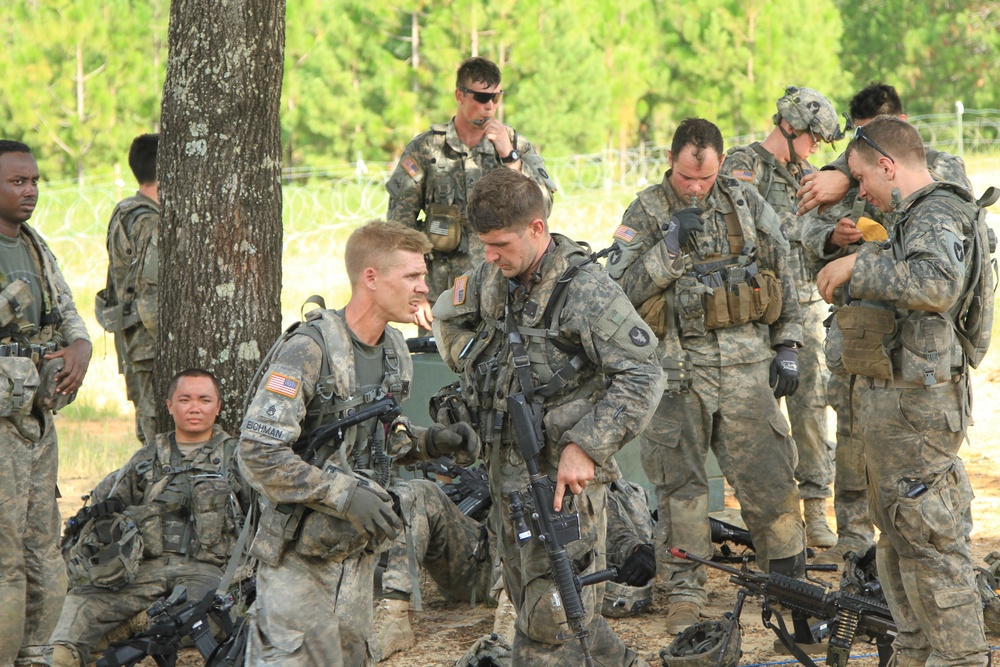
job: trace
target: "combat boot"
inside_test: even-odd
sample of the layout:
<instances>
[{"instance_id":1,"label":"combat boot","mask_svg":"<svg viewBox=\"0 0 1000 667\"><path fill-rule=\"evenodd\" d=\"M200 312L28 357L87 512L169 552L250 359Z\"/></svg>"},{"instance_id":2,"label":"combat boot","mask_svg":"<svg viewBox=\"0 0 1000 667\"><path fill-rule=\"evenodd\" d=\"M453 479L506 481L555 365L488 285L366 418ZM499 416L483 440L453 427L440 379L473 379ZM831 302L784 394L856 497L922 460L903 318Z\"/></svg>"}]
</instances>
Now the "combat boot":
<instances>
[{"instance_id":1,"label":"combat boot","mask_svg":"<svg viewBox=\"0 0 1000 667\"><path fill-rule=\"evenodd\" d=\"M380 652L379 661L383 660L400 651L410 648L415 645L416 641L409 619L409 601L396 599L381 599L375 612L374 629L375 638Z\"/></svg>"},{"instance_id":2,"label":"combat boot","mask_svg":"<svg viewBox=\"0 0 1000 667\"><path fill-rule=\"evenodd\" d=\"M52 667L81 667L83 663L78 653L74 647L56 643L53 647L51 662Z\"/></svg>"},{"instance_id":3,"label":"combat boot","mask_svg":"<svg viewBox=\"0 0 1000 667\"><path fill-rule=\"evenodd\" d=\"M837 542L837 536L828 525L826 514L826 498L811 498L804 500L804 514L806 529L807 547L829 548L834 546Z\"/></svg>"},{"instance_id":4,"label":"combat boot","mask_svg":"<svg viewBox=\"0 0 1000 667\"><path fill-rule=\"evenodd\" d=\"M666 630L669 635L673 636L683 632L686 628L699 622L700 614L700 607L697 603L688 600L671 603L665 620Z\"/></svg>"},{"instance_id":5,"label":"combat boot","mask_svg":"<svg viewBox=\"0 0 1000 667\"><path fill-rule=\"evenodd\" d=\"M493 629L492 632L497 635L504 637L509 643L513 642L515 631L516 611L505 590L501 590L498 599L498 605L495 612Z\"/></svg>"}]
</instances>

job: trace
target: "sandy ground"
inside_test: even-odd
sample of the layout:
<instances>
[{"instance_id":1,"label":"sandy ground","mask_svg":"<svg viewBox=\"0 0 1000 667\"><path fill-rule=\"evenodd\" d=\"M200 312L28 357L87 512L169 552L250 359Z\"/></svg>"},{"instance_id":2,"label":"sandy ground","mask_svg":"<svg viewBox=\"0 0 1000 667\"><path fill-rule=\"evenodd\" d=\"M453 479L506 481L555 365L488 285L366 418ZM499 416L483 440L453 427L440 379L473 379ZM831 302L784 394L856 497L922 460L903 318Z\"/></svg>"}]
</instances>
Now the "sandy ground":
<instances>
[{"instance_id":1,"label":"sandy ground","mask_svg":"<svg viewBox=\"0 0 1000 667\"><path fill-rule=\"evenodd\" d=\"M976 423L970 431L970 443L963 448L962 455L976 491L973 511L976 526L972 537L975 562L981 565L986 554L1000 549L1000 473L996 464L1000 457L1000 417L992 409L1000 399L1000 361L994 358L991 365L976 373L975 406ZM422 588L425 597L423 611L412 614L412 623L417 639L415 647L380 663L386 667L452 666L474 640L492 629L493 610L482 606L472 608L466 603L449 603L436 594L434 584L425 578ZM666 608L658 594L651 609L637 617L610 621L611 625L627 644L654 665L662 665L658 652L671 640L656 630ZM779 664L793 659L774 651L774 635L762 626L759 603L749 598L742 614L743 637L741 665ZM718 619L731 609L735 599L736 587L729 583L727 574L712 570L709 574L709 604L703 612L704 617ZM99 480L67 476L59 478L64 497L61 506L64 517L73 514L79 506L79 496ZM851 664L860 667L874 667L877 663L872 645L855 644ZM192 667L203 664L196 652L188 648L183 653L177 665ZM1000 637L988 636L991 646L999 649ZM727 506L736 506L731 494L727 499ZM829 519L832 526L834 519L831 506ZM830 575L823 575L824 580L835 581ZM147 659L142 665L153 665L152 659ZM132 423L122 421L128 428Z\"/></svg>"}]
</instances>

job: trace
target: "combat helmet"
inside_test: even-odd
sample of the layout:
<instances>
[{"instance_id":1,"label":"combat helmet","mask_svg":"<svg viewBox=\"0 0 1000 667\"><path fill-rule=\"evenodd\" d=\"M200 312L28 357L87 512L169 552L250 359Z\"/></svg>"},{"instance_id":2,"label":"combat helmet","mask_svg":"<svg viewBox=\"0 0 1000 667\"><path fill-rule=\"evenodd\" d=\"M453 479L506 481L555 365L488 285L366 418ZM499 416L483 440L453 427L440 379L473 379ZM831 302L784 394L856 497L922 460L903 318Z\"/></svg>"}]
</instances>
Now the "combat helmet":
<instances>
[{"instance_id":1,"label":"combat helmet","mask_svg":"<svg viewBox=\"0 0 1000 667\"><path fill-rule=\"evenodd\" d=\"M645 586L632 587L626 584L609 581L605 583L605 590L601 612L603 617L620 618L637 614L651 606L653 594L653 586L655 579L650 579Z\"/></svg>"},{"instance_id":2,"label":"combat helmet","mask_svg":"<svg viewBox=\"0 0 1000 667\"><path fill-rule=\"evenodd\" d=\"M803 87L789 86L782 97L777 102L777 112L772 119L777 126L783 117L797 132L811 132L820 139L827 142L832 142L844 137L843 131L839 126L837 113L832 103L824 96L814 89Z\"/></svg>"},{"instance_id":3,"label":"combat helmet","mask_svg":"<svg viewBox=\"0 0 1000 667\"><path fill-rule=\"evenodd\" d=\"M741 634L738 621L734 624L733 631L720 664L719 657L729 622L711 620L697 623L687 628L677 636L671 644L660 651L663 667L715 667L718 663L722 667L737 667L741 654Z\"/></svg>"},{"instance_id":4,"label":"combat helmet","mask_svg":"<svg viewBox=\"0 0 1000 667\"><path fill-rule=\"evenodd\" d=\"M94 518L82 528L77 542L72 549L68 564L70 576L74 581L82 581L101 588L116 590L134 581L143 550L143 540L134 520L126 514L116 512Z\"/></svg>"}]
</instances>

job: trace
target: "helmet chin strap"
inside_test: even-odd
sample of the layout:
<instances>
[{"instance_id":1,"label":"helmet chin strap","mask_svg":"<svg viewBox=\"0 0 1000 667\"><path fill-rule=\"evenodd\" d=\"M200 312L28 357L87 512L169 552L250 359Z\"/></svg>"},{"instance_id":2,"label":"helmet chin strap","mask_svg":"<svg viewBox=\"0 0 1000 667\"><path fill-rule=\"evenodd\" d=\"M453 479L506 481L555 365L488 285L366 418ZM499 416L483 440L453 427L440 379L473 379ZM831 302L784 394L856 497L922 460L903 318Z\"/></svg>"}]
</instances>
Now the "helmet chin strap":
<instances>
[{"instance_id":1,"label":"helmet chin strap","mask_svg":"<svg viewBox=\"0 0 1000 667\"><path fill-rule=\"evenodd\" d=\"M800 161L798 155L794 149L793 142L799 135L794 132L794 127L792 133L790 133L785 130L783 122L779 118L778 128L786 139L788 146L789 157L788 158L788 162L792 164L798 164Z\"/></svg>"}]
</instances>

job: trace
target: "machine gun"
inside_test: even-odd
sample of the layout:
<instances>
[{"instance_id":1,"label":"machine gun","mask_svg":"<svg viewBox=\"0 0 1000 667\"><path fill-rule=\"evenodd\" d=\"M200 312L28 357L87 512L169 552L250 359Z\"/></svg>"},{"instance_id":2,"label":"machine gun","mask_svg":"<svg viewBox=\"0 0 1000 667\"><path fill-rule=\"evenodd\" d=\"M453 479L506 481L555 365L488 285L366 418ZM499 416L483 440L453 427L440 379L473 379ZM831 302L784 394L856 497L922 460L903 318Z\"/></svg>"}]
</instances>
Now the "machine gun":
<instances>
[{"instance_id":1,"label":"machine gun","mask_svg":"<svg viewBox=\"0 0 1000 667\"><path fill-rule=\"evenodd\" d=\"M188 601L186 588L182 585L177 585L168 597L161 597L146 612L150 620L148 628L128 639L113 643L96 662L97 667L132 667L148 656L153 658L158 667L175 667L178 648L183 639L189 637L201 655L207 660L217 648L218 644L212 634L209 621L209 613L215 617L226 634L230 636L235 628L228 613L234 604L234 599L231 595L219 596L213 589L198 601Z\"/></svg>"},{"instance_id":2,"label":"machine gun","mask_svg":"<svg viewBox=\"0 0 1000 667\"><path fill-rule=\"evenodd\" d=\"M431 475L450 478L453 482L444 486L445 492L463 514L479 521L484 520L492 503L490 494L487 473L483 467L465 467L457 464L447 457L440 457L432 461L426 461L414 464L414 468L421 471L427 476Z\"/></svg>"},{"instance_id":3,"label":"machine gun","mask_svg":"<svg viewBox=\"0 0 1000 667\"><path fill-rule=\"evenodd\" d=\"M886 667L893 652L891 646L898 630L886 603L865 596L852 594L842 590L834 592L824 587L776 573L767 574L722 565L688 553L682 549L670 548L671 555L703 564L730 574L730 582L740 587L732 617L738 620L745 596L750 595L761 598L763 625L773 630L779 639L798 661L808 667L816 667L815 662L798 647L795 643L816 643L816 638L808 622L809 618L829 620L830 634L826 664L835 667L846 667L852 644L857 637L863 636L876 644L879 655L879 667ZM793 616L793 634L788 632L777 606L790 610ZM776 623L770 623L773 615Z\"/></svg>"},{"instance_id":4,"label":"machine gun","mask_svg":"<svg viewBox=\"0 0 1000 667\"><path fill-rule=\"evenodd\" d=\"M580 643L586 667L595 667L590 651L590 633L584 626L585 611L581 595L584 586L606 581L617 576L617 568L610 568L581 577L575 573L564 545L581 538L578 512L554 511L555 484L539 469L538 458L541 448L540 419L536 417L524 394L518 393L507 397L507 408L516 441L528 472L530 497L526 499L521 492L512 492L509 496L511 519L514 523L518 545L522 547L534 538L542 542L551 565L554 579L565 613L567 623ZM526 500L533 506L529 513Z\"/></svg>"},{"instance_id":5,"label":"machine gun","mask_svg":"<svg viewBox=\"0 0 1000 667\"><path fill-rule=\"evenodd\" d=\"M741 561L745 557L734 554L727 542L753 550L755 549L752 537L749 531L726 522L709 517L711 539L712 543L720 545L721 557L716 555L715 560L731 561L736 560Z\"/></svg>"}]
</instances>

